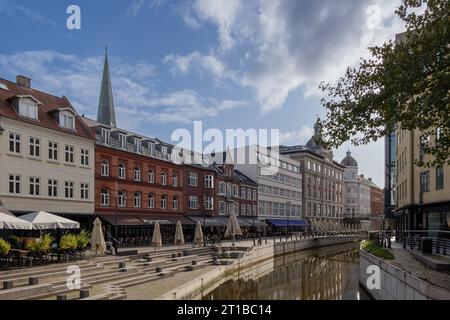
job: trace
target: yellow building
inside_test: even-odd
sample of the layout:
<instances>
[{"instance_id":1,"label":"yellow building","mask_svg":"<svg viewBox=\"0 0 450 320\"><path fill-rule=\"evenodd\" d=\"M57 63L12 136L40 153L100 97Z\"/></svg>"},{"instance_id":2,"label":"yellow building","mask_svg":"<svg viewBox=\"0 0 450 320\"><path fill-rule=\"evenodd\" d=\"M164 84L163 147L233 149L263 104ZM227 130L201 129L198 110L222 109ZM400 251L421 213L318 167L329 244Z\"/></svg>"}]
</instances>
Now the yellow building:
<instances>
[{"instance_id":1,"label":"yellow building","mask_svg":"<svg viewBox=\"0 0 450 320\"><path fill-rule=\"evenodd\" d=\"M450 167L447 163L441 167L419 167L416 163L417 160L422 160L426 162L432 159L431 156L424 153L423 148L426 144L435 144L439 138L439 130L425 141L421 141L421 133L417 130L404 130L398 129L396 132L396 139L397 143L396 148L396 167L395 186L396 194L395 198L396 208L395 210L397 235L401 235L401 231L408 230L449 230L450 224Z\"/></svg>"}]
</instances>

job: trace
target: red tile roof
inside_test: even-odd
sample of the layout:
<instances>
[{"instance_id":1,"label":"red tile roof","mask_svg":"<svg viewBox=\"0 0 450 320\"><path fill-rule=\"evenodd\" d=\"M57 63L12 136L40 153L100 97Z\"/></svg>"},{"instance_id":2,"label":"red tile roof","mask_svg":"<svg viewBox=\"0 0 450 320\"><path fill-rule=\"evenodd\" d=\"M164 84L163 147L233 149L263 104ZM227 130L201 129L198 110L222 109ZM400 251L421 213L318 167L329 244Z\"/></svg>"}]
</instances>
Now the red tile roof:
<instances>
[{"instance_id":1,"label":"red tile roof","mask_svg":"<svg viewBox=\"0 0 450 320\"><path fill-rule=\"evenodd\" d=\"M0 87L0 117L4 117L44 127L58 131L90 139L94 139L94 136L90 129L81 119L66 96L59 97L31 88L32 89L19 86L16 83L0 78L0 83L6 86L10 91L5 90ZM38 100L38 101L43 104L38 106L38 121L19 116L13 107L10 99L19 95L29 95ZM57 122L50 113L60 108L68 108L74 111L77 115L75 121L75 130L72 130L61 128Z\"/></svg>"}]
</instances>

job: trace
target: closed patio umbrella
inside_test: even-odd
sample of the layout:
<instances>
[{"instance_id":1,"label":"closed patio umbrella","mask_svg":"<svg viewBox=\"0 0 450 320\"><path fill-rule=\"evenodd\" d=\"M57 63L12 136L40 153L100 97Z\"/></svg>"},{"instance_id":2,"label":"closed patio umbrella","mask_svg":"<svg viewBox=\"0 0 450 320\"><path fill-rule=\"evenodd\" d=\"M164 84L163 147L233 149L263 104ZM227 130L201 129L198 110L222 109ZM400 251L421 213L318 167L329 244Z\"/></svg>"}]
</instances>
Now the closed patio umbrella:
<instances>
[{"instance_id":1,"label":"closed patio umbrella","mask_svg":"<svg viewBox=\"0 0 450 320\"><path fill-rule=\"evenodd\" d=\"M41 230L58 229L80 229L80 223L55 215L44 211L38 211L40 212L35 212L19 217L22 219L32 223L35 229Z\"/></svg>"},{"instance_id":2,"label":"closed patio umbrella","mask_svg":"<svg viewBox=\"0 0 450 320\"><path fill-rule=\"evenodd\" d=\"M202 246L204 243L204 239L201 222L199 221L197 221L194 238L194 243L197 245Z\"/></svg>"},{"instance_id":3,"label":"closed patio umbrella","mask_svg":"<svg viewBox=\"0 0 450 320\"><path fill-rule=\"evenodd\" d=\"M154 229L152 239L152 246L154 246L156 252L156 249L162 246L162 239L160 230L160 226L158 222L156 222L154 226Z\"/></svg>"},{"instance_id":4,"label":"closed patio umbrella","mask_svg":"<svg viewBox=\"0 0 450 320\"><path fill-rule=\"evenodd\" d=\"M96 256L97 254L104 255L106 251L106 244L104 238L103 230L102 228L102 224L99 218L96 218L91 235L90 243L91 245L91 251L95 251Z\"/></svg>"},{"instance_id":5,"label":"closed patio umbrella","mask_svg":"<svg viewBox=\"0 0 450 320\"><path fill-rule=\"evenodd\" d=\"M233 242L233 247L235 244L235 236L238 235L242 236L242 231L239 224L238 220L235 213L232 213L229 218L227 226L225 233L225 237L232 236Z\"/></svg>"},{"instance_id":6,"label":"closed patio umbrella","mask_svg":"<svg viewBox=\"0 0 450 320\"><path fill-rule=\"evenodd\" d=\"M184 245L185 243L183 231L181 222L179 221L178 221L176 226L175 235L175 244L178 245Z\"/></svg>"},{"instance_id":7,"label":"closed patio umbrella","mask_svg":"<svg viewBox=\"0 0 450 320\"><path fill-rule=\"evenodd\" d=\"M23 220L12 215L6 213L0 212L0 229L15 230L32 230L33 228L33 224L25 220Z\"/></svg>"}]
</instances>

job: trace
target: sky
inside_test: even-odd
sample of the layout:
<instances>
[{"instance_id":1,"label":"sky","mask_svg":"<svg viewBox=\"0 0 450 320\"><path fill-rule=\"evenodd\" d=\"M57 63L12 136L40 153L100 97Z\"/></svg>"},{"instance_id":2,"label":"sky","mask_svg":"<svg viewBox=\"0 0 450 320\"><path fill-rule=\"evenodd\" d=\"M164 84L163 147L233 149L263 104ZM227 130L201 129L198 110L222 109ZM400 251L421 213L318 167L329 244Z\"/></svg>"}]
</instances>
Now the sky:
<instances>
[{"instance_id":1,"label":"sky","mask_svg":"<svg viewBox=\"0 0 450 320\"><path fill-rule=\"evenodd\" d=\"M398 0L203 0L170 1L166 0L95 1L59 0L0 0L0 28L3 43L0 49L0 77L14 81L16 75L22 74L31 78L33 87L59 96L66 95L80 114L96 120L105 47L108 47L118 127L171 142L172 131L181 128L193 131L193 121L203 121L203 129L279 129L282 145L304 145L311 137L316 117L326 117L326 110L321 107L320 100L323 96L317 86L323 81L333 83L344 74L347 67L356 65L361 57L368 57L367 47L395 38L395 34L403 31L403 26L394 13ZM384 185L384 147L381 141L357 148L346 144L333 153L339 163L349 149L359 163L360 172L373 179L380 187ZM70 30L67 26L67 9L71 4L80 7L81 29Z\"/></svg>"}]
</instances>

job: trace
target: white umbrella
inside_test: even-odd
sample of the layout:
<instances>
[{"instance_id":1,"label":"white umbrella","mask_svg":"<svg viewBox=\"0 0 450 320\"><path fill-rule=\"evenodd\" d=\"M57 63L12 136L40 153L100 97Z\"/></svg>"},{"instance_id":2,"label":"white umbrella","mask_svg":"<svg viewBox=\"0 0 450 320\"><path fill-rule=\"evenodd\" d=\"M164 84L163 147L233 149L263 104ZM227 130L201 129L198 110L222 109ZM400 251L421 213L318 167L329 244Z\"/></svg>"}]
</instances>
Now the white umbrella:
<instances>
[{"instance_id":1,"label":"white umbrella","mask_svg":"<svg viewBox=\"0 0 450 320\"><path fill-rule=\"evenodd\" d=\"M106 244L104 238L103 230L102 228L102 224L99 218L96 218L91 235L90 243L91 245L91 251L95 251L96 256L99 252L101 254L99 255L104 255L106 251Z\"/></svg>"},{"instance_id":2,"label":"white umbrella","mask_svg":"<svg viewBox=\"0 0 450 320\"><path fill-rule=\"evenodd\" d=\"M204 241L204 239L201 222L199 221L197 221L194 238L194 242L195 244L200 246L203 245Z\"/></svg>"},{"instance_id":3,"label":"white umbrella","mask_svg":"<svg viewBox=\"0 0 450 320\"><path fill-rule=\"evenodd\" d=\"M2 213L13 216L13 214L3 206L0 204L0 213Z\"/></svg>"},{"instance_id":4,"label":"white umbrella","mask_svg":"<svg viewBox=\"0 0 450 320\"><path fill-rule=\"evenodd\" d=\"M181 222L179 221L178 221L176 226L175 237L175 244L178 245L184 245L185 243L183 231Z\"/></svg>"},{"instance_id":5,"label":"white umbrella","mask_svg":"<svg viewBox=\"0 0 450 320\"><path fill-rule=\"evenodd\" d=\"M235 244L235 236L238 235L242 236L242 231L240 227L235 213L232 213L229 218L229 219L225 233L225 237L232 236L233 242L233 247Z\"/></svg>"},{"instance_id":6,"label":"white umbrella","mask_svg":"<svg viewBox=\"0 0 450 320\"><path fill-rule=\"evenodd\" d=\"M80 223L43 211L38 211L40 212L35 212L19 217L22 219L32 223L35 229L43 230L54 229L80 229Z\"/></svg>"},{"instance_id":7,"label":"white umbrella","mask_svg":"<svg viewBox=\"0 0 450 320\"><path fill-rule=\"evenodd\" d=\"M33 228L33 224L29 222L8 214L1 212L0 213L0 229L19 230L32 230Z\"/></svg>"},{"instance_id":8,"label":"white umbrella","mask_svg":"<svg viewBox=\"0 0 450 320\"><path fill-rule=\"evenodd\" d=\"M156 252L156 248L158 248L162 246L162 240L159 223L157 221L154 226L154 229L152 239L152 246L154 246Z\"/></svg>"}]
</instances>

